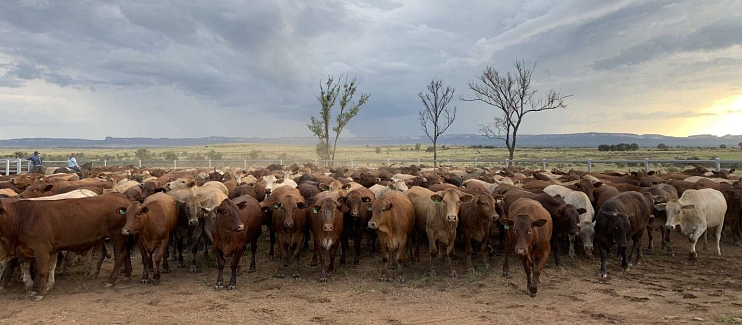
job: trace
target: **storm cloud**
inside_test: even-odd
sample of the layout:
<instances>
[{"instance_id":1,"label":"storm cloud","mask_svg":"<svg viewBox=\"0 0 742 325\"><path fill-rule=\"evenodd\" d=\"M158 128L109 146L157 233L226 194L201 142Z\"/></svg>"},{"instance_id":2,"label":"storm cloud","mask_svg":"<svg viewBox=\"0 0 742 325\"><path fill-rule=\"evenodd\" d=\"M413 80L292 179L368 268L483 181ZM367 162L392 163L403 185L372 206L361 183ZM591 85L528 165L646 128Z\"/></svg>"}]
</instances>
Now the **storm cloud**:
<instances>
[{"instance_id":1,"label":"storm cloud","mask_svg":"<svg viewBox=\"0 0 742 325\"><path fill-rule=\"evenodd\" d=\"M555 89L571 95L568 109L529 116L522 133L562 133L600 131L663 133L663 129L648 129L646 124L631 123L637 116L625 112L644 112L641 118L684 118L700 116L702 109L717 99L738 94L742 83L741 71L742 19L741 1L614 1L607 3L583 0L510 2L506 1L312 1L284 0L260 1L77 1L9 0L0 7L0 128L3 138L139 136L163 137L230 136L310 136L305 124L318 107L316 96L321 80L331 74L357 76L361 91L372 94L369 102L347 128L348 136L405 136L422 134L415 117L421 106L417 95L433 77L457 88L457 94L468 95L467 83L488 65L506 71L518 59L537 64L533 86L542 90ZM495 110L482 104L454 101L460 114L448 133L476 133L482 121L491 120ZM611 119L611 126L600 122Z\"/></svg>"}]
</instances>

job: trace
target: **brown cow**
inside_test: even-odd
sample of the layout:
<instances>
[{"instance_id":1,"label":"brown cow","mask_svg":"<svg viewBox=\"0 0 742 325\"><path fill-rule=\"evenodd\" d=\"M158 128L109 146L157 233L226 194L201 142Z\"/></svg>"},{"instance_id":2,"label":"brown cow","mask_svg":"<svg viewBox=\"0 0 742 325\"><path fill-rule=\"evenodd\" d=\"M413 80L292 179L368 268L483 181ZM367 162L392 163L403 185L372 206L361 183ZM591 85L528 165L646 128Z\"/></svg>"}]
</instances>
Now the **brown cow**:
<instances>
[{"instance_id":1,"label":"brown cow","mask_svg":"<svg viewBox=\"0 0 742 325\"><path fill-rule=\"evenodd\" d=\"M315 255L319 255L321 270L320 282L327 282L328 278L328 274L334 273L334 262L338 246L342 242L342 255L345 256L347 249L347 237L343 238L344 214L348 209L336 200L331 193L324 192L317 195L314 202L311 207L310 218L310 225L314 242L314 247ZM326 253L329 253L329 266L325 265Z\"/></svg>"},{"instance_id":2,"label":"brown cow","mask_svg":"<svg viewBox=\"0 0 742 325\"><path fill-rule=\"evenodd\" d=\"M163 271L168 274L170 271L167 260L163 258L168 248L168 242L177 225L178 217L178 211L173 197L164 193L157 193L150 196L142 203L137 201L133 202L125 209L119 207L118 212L126 215L126 224L120 232L124 235L131 235L138 234L137 241L142 258L143 270L141 284L149 283L148 269L153 267L154 258L154 272L152 284L157 285L160 281L160 263L163 262Z\"/></svg>"},{"instance_id":3,"label":"brown cow","mask_svg":"<svg viewBox=\"0 0 742 325\"><path fill-rule=\"evenodd\" d=\"M508 211L508 218L499 219L506 229L507 239L507 244L504 255L503 276L509 276L509 256L514 248L522 262L526 274L528 291L531 297L535 297L540 275L547 263L551 248L550 241L552 234L552 221L548 211L537 201L525 198L513 202Z\"/></svg>"},{"instance_id":4,"label":"brown cow","mask_svg":"<svg viewBox=\"0 0 742 325\"><path fill-rule=\"evenodd\" d=\"M262 231L262 226L266 224L267 220L267 215L261 211L261 214L248 214L248 222L246 225L246 229L251 246L251 260L248 272L252 273L256 271L256 254L259 237ZM239 204L242 202L248 202L248 207L254 202L258 203L259 208L259 203L253 196L245 195L231 199L235 204Z\"/></svg>"},{"instance_id":5,"label":"brown cow","mask_svg":"<svg viewBox=\"0 0 742 325\"><path fill-rule=\"evenodd\" d=\"M261 202L261 206L264 212L272 212L272 221L271 230L275 231L279 249L283 262L283 268L288 267L288 262L289 256L293 257L295 270L291 277L300 278L299 260L301 251L301 246L304 241L306 228L308 227L308 215L307 204L297 189L291 186L283 186L275 189L271 195L265 201ZM283 269L279 268L277 277L283 277Z\"/></svg>"},{"instance_id":6,"label":"brown cow","mask_svg":"<svg viewBox=\"0 0 742 325\"><path fill-rule=\"evenodd\" d=\"M115 264L109 280L104 286L113 286L122 265L125 266L125 277L131 277L131 267L127 247L127 238L120 233L126 221L125 217L115 212L117 208L129 204L128 199L121 194L108 194L89 198L48 201L3 201L0 205L0 242L11 255L23 259L33 259L37 270L31 295L36 302L44 298L49 268L50 256L60 251L67 250L80 252L88 250L103 242L107 238L111 238L114 245ZM0 288L6 288L9 278L3 277Z\"/></svg>"},{"instance_id":7,"label":"brown cow","mask_svg":"<svg viewBox=\"0 0 742 325\"><path fill-rule=\"evenodd\" d=\"M141 186L133 186L122 193L131 201L140 201L143 199L142 188Z\"/></svg>"},{"instance_id":8,"label":"brown cow","mask_svg":"<svg viewBox=\"0 0 742 325\"><path fill-rule=\"evenodd\" d=\"M382 254L382 274L379 280L383 282L388 280L388 265L390 255L390 251L396 251L395 259L397 266L397 270L396 277L402 282L403 276L402 264L406 247L411 233L415 226L415 210L407 195L400 192L392 191L373 203L372 210L373 214L371 219L368 223L369 228L377 230Z\"/></svg>"},{"instance_id":9,"label":"brown cow","mask_svg":"<svg viewBox=\"0 0 742 325\"><path fill-rule=\"evenodd\" d=\"M230 267L231 273L228 290L236 290L236 278L240 260L244 248L248 241L252 241L253 251L252 249L253 258L251 265L251 270L254 271L254 259L256 242L262 223L262 212L258 201L250 196L241 197L241 202L236 203L229 199L223 200L216 210L216 219L212 232L214 253L217 257L218 271L217 281L215 287L218 290L223 289L224 285L223 277L225 260L224 256L233 255Z\"/></svg>"},{"instance_id":10,"label":"brown cow","mask_svg":"<svg viewBox=\"0 0 742 325\"><path fill-rule=\"evenodd\" d=\"M453 268L451 260L454 247L454 242L456 238L456 230L459 221L458 217L460 204L473 200L473 195L463 193L455 189L448 189L438 192L434 192L422 187L411 187L406 193L413 205L416 213L415 229L418 234L417 239L418 239L415 251L415 258L419 259L419 249L422 238L421 234L427 234L431 261L430 268L430 275L435 276L434 260L437 254L445 247L450 277L458 277L457 273Z\"/></svg>"},{"instance_id":11,"label":"brown cow","mask_svg":"<svg viewBox=\"0 0 742 325\"><path fill-rule=\"evenodd\" d=\"M353 265L360 265L360 251L363 234L368 231L368 223L372 216L372 208L375 197L374 193L368 189L364 188L359 188L350 192L346 197L340 198L340 202L347 206L349 216L346 220L344 227L346 237L352 237L354 241L354 247L355 255ZM376 245L376 233L372 231L369 235L369 241L372 253L374 252Z\"/></svg>"},{"instance_id":12,"label":"brown cow","mask_svg":"<svg viewBox=\"0 0 742 325\"><path fill-rule=\"evenodd\" d=\"M473 195L473 200L462 204L459 211L460 217L461 232L464 240L466 257L466 268L468 272L474 271L471 259L473 251L472 244L472 240L480 243L480 250L483 264L486 269L490 268L488 260L487 248L489 243L490 231L493 222L497 222L503 212L498 211L498 205L502 203L502 195L491 196L488 191L480 191L466 190L466 193Z\"/></svg>"}]
</instances>

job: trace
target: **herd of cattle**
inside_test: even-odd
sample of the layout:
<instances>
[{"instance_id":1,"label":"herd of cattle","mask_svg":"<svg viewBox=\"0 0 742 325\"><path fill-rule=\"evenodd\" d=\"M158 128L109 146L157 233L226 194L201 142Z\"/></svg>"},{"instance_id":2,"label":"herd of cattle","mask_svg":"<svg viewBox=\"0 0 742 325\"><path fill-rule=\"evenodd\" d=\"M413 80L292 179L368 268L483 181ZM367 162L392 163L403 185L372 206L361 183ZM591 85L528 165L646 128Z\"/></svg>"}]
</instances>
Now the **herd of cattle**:
<instances>
[{"instance_id":1,"label":"herd of cattle","mask_svg":"<svg viewBox=\"0 0 742 325\"><path fill-rule=\"evenodd\" d=\"M217 289L223 289L225 256L233 255L228 289L235 289L240 257L250 243L251 255L249 270L254 272L257 243L264 225L270 234L270 258L277 242L280 258L277 274L281 278L288 269L293 277L300 277L299 256L313 241L312 265L321 264L321 282L325 282L333 271L337 249L341 248L340 265L345 263L350 241L354 244L353 266L360 264L361 242L365 236L373 253L379 246L382 260L381 281L388 281L390 255L396 264L396 279L403 279L402 260L419 261L421 244L427 239L431 276L435 274L438 253L444 255L450 277L458 276L452 261L455 246L464 247L466 271L473 271L472 254L477 247L484 267L489 268L489 259L496 245L490 243L491 233L499 233L500 247L504 247L503 275L509 274L509 254L516 253L524 265L530 296L536 295L539 277L551 253L557 265L561 265L559 245L569 243L569 256L576 256L575 243L590 257L596 245L601 256L600 277L607 277L605 258L615 245L624 271L642 259L641 241L646 231L650 251L654 249L653 231L660 231L662 251L672 255L669 232L677 226L690 241L690 259L697 259L696 242L713 229L716 255L721 255L719 243L724 225L730 228L736 246L741 246L742 185L732 171L710 172L699 166L677 174L657 171L587 173L576 171L539 171L513 167L504 169L389 167L374 169L321 168L309 164L219 171L207 169L172 170L104 167L83 174L28 174L0 177L0 292L5 290L18 264L30 297L38 302L53 285L55 268L74 254L88 257L92 275L96 277L105 258L113 251L114 268L105 286L112 286L121 272L128 280L132 273L130 250L137 244L143 265L141 282L159 284L162 272L169 272L169 257L185 268L183 249L191 249L190 271L197 272L196 256L199 248L211 248L218 262Z\"/></svg>"}]
</instances>

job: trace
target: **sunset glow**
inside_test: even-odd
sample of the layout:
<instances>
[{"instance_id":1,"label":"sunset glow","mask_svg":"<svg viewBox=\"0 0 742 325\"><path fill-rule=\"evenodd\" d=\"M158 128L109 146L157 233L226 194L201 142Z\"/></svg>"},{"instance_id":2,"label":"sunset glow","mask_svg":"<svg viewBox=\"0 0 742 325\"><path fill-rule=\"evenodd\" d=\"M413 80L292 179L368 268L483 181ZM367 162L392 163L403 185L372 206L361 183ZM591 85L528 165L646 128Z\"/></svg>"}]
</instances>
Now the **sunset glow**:
<instances>
[{"instance_id":1,"label":"sunset glow","mask_svg":"<svg viewBox=\"0 0 742 325\"><path fill-rule=\"evenodd\" d=\"M710 115L705 115L687 118L673 131L673 135L683 136L703 134L709 134L718 136L742 134L742 94L727 97L717 101L712 105L706 108L700 110L700 113Z\"/></svg>"}]
</instances>

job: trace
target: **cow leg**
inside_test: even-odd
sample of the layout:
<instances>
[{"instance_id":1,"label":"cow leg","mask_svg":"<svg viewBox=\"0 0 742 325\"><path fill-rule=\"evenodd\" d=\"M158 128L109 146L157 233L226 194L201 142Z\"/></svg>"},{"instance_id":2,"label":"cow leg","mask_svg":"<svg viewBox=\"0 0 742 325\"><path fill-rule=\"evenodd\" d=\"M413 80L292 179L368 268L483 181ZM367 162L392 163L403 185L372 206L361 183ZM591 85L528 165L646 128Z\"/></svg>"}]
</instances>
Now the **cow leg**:
<instances>
[{"instance_id":1,"label":"cow leg","mask_svg":"<svg viewBox=\"0 0 742 325\"><path fill-rule=\"evenodd\" d=\"M602 244L598 244L598 247L600 251L601 263L600 269L600 273L599 274L601 278L607 278L607 274L606 267L605 263L608 251L608 248L603 246L605 245L601 243Z\"/></svg>"},{"instance_id":2,"label":"cow leg","mask_svg":"<svg viewBox=\"0 0 742 325\"><path fill-rule=\"evenodd\" d=\"M50 255L50 262L49 266L50 266L48 278L47 282L47 286L46 290L48 291L52 289L55 284L55 271L56 271L59 254L55 253Z\"/></svg>"},{"instance_id":3,"label":"cow leg","mask_svg":"<svg viewBox=\"0 0 742 325\"><path fill-rule=\"evenodd\" d=\"M569 243L570 241L569 248L569 257L572 258L576 258L575 250L574 245L576 238L574 235L570 234L569 237Z\"/></svg>"},{"instance_id":4,"label":"cow leg","mask_svg":"<svg viewBox=\"0 0 742 325\"><path fill-rule=\"evenodd\" d=\"M454 240L449 243L446 247L446 254L449 271L449 276L455 278L459 277L458 276L458 275L452 264L452 259L454 247L454 245L455 237ZM472 254L469 254L469 259L471 255Z\"/></svg>"},{"instance_id":5,"label":"cow leg","mask_svg":"<svg viewBox=\"0 0 742 325\"><path fill-rule=\"evenodd\" d=\"M169 273L171 272L168 261L168 256L170 252L169 247L168 245L165 245L163 250L164 256L162 262L162 272L165 273Z\"/></svg>"},{"instance_id":6,"label":"cow leg","mask_svg":"<svg viewBox=\"0 0 742 325\"><path fill-rule=\"evenodd\" d=\"M270 245L269 253L268 255L270 259L273 259L274 257L274 248L276 241L276 234L274 230L270 229L269 228L269 232L270 236L269 235Z\"/></svg>"},{"instance_id":7,"label":"cow leg","mask_svg":"<svg viewBox=\"0 0 742 325\"><path fill-rule=\"evenodd\" d=\"M193 231L192 236L192 242L191 246L192 258L190 270L190 273L196 273L197 271L196 257L199 245L201 241L202 231L203 233L202 225L198 225Z\"/></svg>"},{"instance_id":8,"label":"cow leg","mask_svg":"<svg viewBox=\"0 0 742 325\"><path fill-rule=\"evenodd\" d=\"M532 288L529 292L533 298L536 294L538 289L537 286L540 281L540 277L548 261L548 254L544 254L535 261L534 266L533 273Z\"/></svg>"},{"instance_id":9,"label":"cow leg","mask_svg":"<svg viewBox=\"0 0 742 325\"><path fill-rule=\"evenodd\" d=\"M335 244L330 248L329 253L329 260L328 273L330 276L334 274L335 269L334 268L334 262L339 245ZM341 254L342 256L342 251Z\"/></svg>"},{"instance_id":10,"label":"cow leg","mask_svg":"<svg viewBox=\"0 0 742 325\"><path fill-rule=\"evenodd\" d=\"M468 234L464 234L463 236L465 247L466 262L466 267L467 273L472 273L474 270L472 262L472 252L473 254L472 241L471 236ZM485 262L486 264L486 259Z\"/></svg>"},{"instance_id":11,"label":"cow leg","mask_svg":"<svg viewBox=\"0 0 742 325\"><path fill-rule=\"evenodd\" d=\"M618 255L621 259L621 263L623 271L624 272L628 272L629 270L628 258L627 253L627 247L622 247L619 245L618 251Z\"/></svg>"},{"instance_id":12,"label":"cow leg","mask_svg":"<svg viewBox=\"0 0 742 325\"><path fill-rule=\"evenodd\" d=\"M720 241L723 229L723 222L716 227L715 237L716 245L716 255L721 256L720 243Z\"/></svg>"},{"instance_id":13,"label":"cow leg","mask_svg":"<svg viewBox=\"0 0 742 325\"><path fill-rule=\"evenodd\" d=\"M428 233L429 248L430 260L430 269L429 273L430 277L435 277L436 273L435 266L435 259L438 253L438 247L437 242L434 237L432 233Z\"/></svg>"},{"instance_id":14,"label":"cow leg","mask_svg":"<svg viewBox=\"0 0 742 325\"><path fill-rule=\"evenodd\" d=\"M177 263L178 268L185 268L184 257L183 259L184 242L185 238L182 236L177 236L176 234L175 241L173 244L176 247L177 251L177 257L178 265Z\"/></svg>"},{"instance_id":15,"label":"cow leg","mask_svg":"<svg viewBox=\"0 0 742 325\"><path fill-rule=\"evenodd\" d=\"M293 256L295 269L295 273L291 275L294 278L299 278L300 276L300 268L299 259L302 248L302 244L301 246L302 241L298 241L294 245Z\"/></svg>"},{"instance_id":16,"label":"cow leg","mask_svg":"<svg viewBox=\"0 0 742 325\"><path fill-rule=\"evenodd\" d=\"M397 263L396 277L398 281L403 282L405 281L403 267L404 256L406 248L407 242L407 238L401 238L399 246L396 252L396 265Z\"/></svg>"},{"instance_id":17,"label":"cow leg","mask_svg":"<svg viewBox=\"0 0 742 325\"><path fill-rule=\"evenodd\" d=\"M504 252L503 269L502 276L504 277L508 277L509 275L509 260L510 254L513 249L513 247L507 243L505 245Z\"/></svg>"},{"instance_id":18,"label":"cow leg","mask_svg":"<svg viewBox=\"0 0 742 325\"><path fill-rule=\"evenodd\" d=\"M341 235L341 248L340 265L343 266L346 264L346 259L347 253L349 246L349 239L347 235ZM333 249L337 250L337 246ZM332 266L332 262L331 260L331 264Z\"/></svg>"},{"instance_id":19,"label":"cow leg","mask_svg":"<svg viewBox=\"0 0 742 325\"><path fill-rule=\"evenodd\" d=\"M645 231L641 230L632 236L632 253L636 252L635 253L635 257L634 264L635 265L641 264L643 258L642 256L641 245L643 237L644 232ZM632 254L628 257L630 258L633 254Z\"/></svg>"},{"instance_id":20,"label":"cow leg","mask_svg":"<svg viewBox=\"0 0 742 325\"><path fill-rule=\"evenodd\" d=\"M214 289L219 290L223 289L223 277L225 261L223 254L223 253L220 248L215 247L214 250L214 254L216 255L218 270L218 274L216 284Z\"/></svg>"},{"instance_id":21,"label":"cow leg","mask_svg":"<svg viewBox=\"0 0 742 325\"><path fill-rule=\"evenodd\" d=\"M489 261L488 251L489 243L489 236L485 236L481 242L480 243L480 251L482 258L483 266L486 270L490 270L491 268Z\"/></svg>"},{"instance_id":22,"label":"cow leg","mask_svg":"<svg viewBox=\"0 0 742 325\"><path fill-rule=\"evenodd\" d=\"M10 279L18 263L18 259L16 258L12 258L11 260L5 263L5 268L4 268L2 273L2 277L0 280L0 292L4 292L7 290L7 286Z\"/></svg>"},{"instance_id":23,"label":"cow leg","mask_svg":"<svg viewBox=\"0 0 742 325\"><path fill-rule=\"evenodd\" d=\"M23 284L24 282L24 289L26 290L30 290L33 284L33 279L31 275L31 262L22 262L21 264L22 280Z\"/></svg>"},{"instance_id":24,"label":"cow leg","mask_svg":"<svg viewBox=\"0 0 742 325\"><path fill-rule=\"evenodd\" d=\"M706 229L702 235L703 239L703 248L704 252L707 252L708 250L708 229Z\"/></svg>"},{"instance_id":25,"label":"cow leg","mask_svg":"<svg viewBox=\"0 0 742 325\"><path fill-rule=\"evenodd\" d=\"M360 229L355 231L354 230L353 236L354 234L354 250L355 254L354 258L353 263L354 266L358 266L360 263L360 257L361 243L363 236L364 229ZM371 241L370 237L369 239L369 243Z\"/></svg>"},{"instance_id":26,"label":"cow leg","mask_svg":"<svg viewBox=\"0 0 742 325\"><path fill-rule=\"evenodd\" d=\"M532 271L532 262L530 261L528 256L522 256L521 254L520 258L522 262L526 275L527 281L527 290L532 297L536 294L531 294L532 287L534 286L533 282Z\"/></svg>"},{"instance_id":27,"label":"cow leg","mask_svg":"<svg viewBox=\"0 0 742 325\"><path fill-rule=\"evenodd\" d=\"M314 248L312 258L310 264L311 267L317 266L317 260L318 256L319 246L317 242L314 242Z\"/></svg>"},{"instance_id":28,"label":"cow leg","mask_svg":"<svg viewBox=\"0 0 742 325\"><path fill-rule=\"evenodd\" d=\"M240 249L234 251L230 267L231 267L231 273L230 282L228 288L228 290L235 290L237 289L236 280L239 269L239 265L242 253L244 252Z\"/></svg>"},{"instance_id":29,"label":"cow leg","mask_svg":"<svg viewBox=\"0 0 742 325\"><path fill-rule=\"evenodd\" d=\"M131 275L131 262L130 251L128 245L128 236L126 237L122 237L114 238L114 267L108 281L104 283L104 287L111 287L115 282L120 271L122 264L124 265L125 273L125 280L130 279ZM101 254L101 262L105 255L106 254ZM104 244L102 249L106 249Z\"/></svg>"},{"instance_id":30,"label":"cow leg","mask_svg":"<svg viewBox=\"0 0 742 325\"><path fill-rule=\"evenodd\" d=\"M646 253L651 255L653 252L654 245L653 244L653 233L652 235L653 230L654 229L648 226L646 228L648 240L648 248Z\"/></svg>"},{"instance_id":31,"label":"cow leg","mask_svg":"<svg viewBox=\"0 0 742 325\"><path fill-rule=\"evenodd\" d=\"M556 235L552 235L551 238L551 243L550 243L554 257L555 262L556 266L561 267L565 266L564 265L561 260L559 252L558 236Z\"/></svg>"},{"instance_id":32,"label":"cow leg","mask_svg":"<svg viewBox=\"0 0 742 325\"><path fill-rule=\"evenodd\" d=\"M43 252L34 252L35 257L35 261L36 273L34 281L33 288L29 293L33 300L34 301L42 301L46 292L47 281L49 273L50 267L50 254Z\"/></svg>"},{"instance_id":33,"label":"cow leg","mask_svg":"<svg viewBox=\"0 0 742 325\"><path fill-rule=\"evenodd\" d=\"M140 283L144 284L148 284L149 282L149 266L151 263L151 256L144 248L140 242L139 247L140 253L142 260L142 264L143 268L142 277L140 281Z\"/></svg>"},{"instance_id":34,"label":"cow leg","mask_svg":"<svg viewBox=\"0 0 742 325\"><path fill-rule=\"evenodd\" d=\"M689 254L689 259L694 262L697 258L696 244L701 237L701 236L705 234L706 229L699 227L693 234L693 239L695 239L691 241L690 251Z\"/></svg>"},{"instance_id":35,"label":"cow leg","mask_svg":"<svg viewBox=\"0 0 742 325\"><path fill-rule=\"evenodd\" d=\"M314 247L315 245L315 256L319 254L319 258L321 270L321 276L319 280L321 282L327 282L328 278L327 266L326 261L326 255L327 251L323 247L319 249L319 244L315 238Z\"/></svg>"},{"instance_id":36,"label":"cow leg","mask_svg":"<svg viewBox=\"0 0 742 325\"><path fill-rule=\"evenodd\" d=\"M376 252L378 235L376 231L370 231L369 233L368 240L368 244L370 247L370 252L372 256L375 256ZM412 245L409 246L412 247Z\"/></svg>"},{"instance_id":37,"label":"cow leg","mask_svg":"<svg viewBox=\"0 0 742 325\"><path fill-rule=\"evenodd\" d=\"M388 281L388 270L389 254L389 250L385 243L387 241L383 240L382 241L381 250L382 260L381 279L380 277L379 281L384 282Z\"/></svg>"},{"instance_id":38,"label":"cow leg","mask_svg":"<svg viewBox=\"0 0 742 325\"><path fill-rule=\"evenodd\" d=\"M674 256L674 253L670 244L670 236L671 232L666 227L662 226L661 225L660 229L663 239L663 245L668 256Z\"/></svg>"},{"instance_id":39,"label":"cow leg","mask_svg":"<svg viewBox=\"0 0 742 325\"><path fill-rule=\"evenodd\" d=\"M277 271L276 277L281 278L283 278L286 267L288 267L288 258L289 260L287 244L282 239L278 244L278 248L281 260L280 259L279 264L278 273Z\"/></svg>"},{"instance_id":40,"label":"cow leg","mask_svg":"<svg viewBox=\"0 0 742 325\"><path fill-rule=\"evenodd\" d=\"M251 273L256 272L256 259L255 261L256 255L258 241L258 237L260 237L256 235L254 239L252 240L251 245L251 260L249 268L248 273Z\"/></svg>"},{"instance_id":41,"label":"cow leg","mask_svg":"<svg viewBox=\"0 0 742 325\"><path fill-rule=\"evenodd\" d=\"M160 264L164 263L163 267L167 267L167 260L163 260L164 255L167 254L168 246L168 242L167 237L154 252L154 264L155 268L153 276L153 285L158 285L161 279L161 275ZM169 272L169 267L166 271Z\"/></svg>"}]
</instances>

